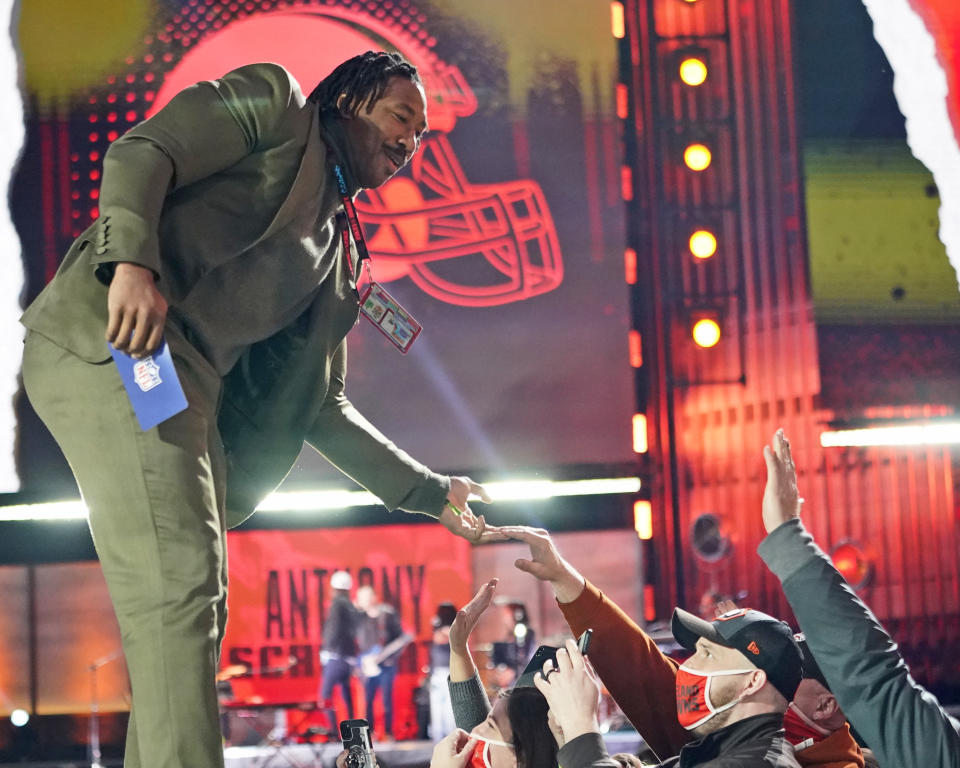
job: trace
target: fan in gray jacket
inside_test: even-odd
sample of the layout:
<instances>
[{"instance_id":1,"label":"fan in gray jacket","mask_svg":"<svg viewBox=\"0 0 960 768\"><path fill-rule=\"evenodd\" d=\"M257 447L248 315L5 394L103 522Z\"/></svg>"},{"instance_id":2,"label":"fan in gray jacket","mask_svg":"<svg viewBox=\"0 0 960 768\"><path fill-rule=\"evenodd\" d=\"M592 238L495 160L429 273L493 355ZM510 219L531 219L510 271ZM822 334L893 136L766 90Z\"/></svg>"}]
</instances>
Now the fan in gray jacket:
<instances>
[{"instance_id":1,"label":"fan in gray jacket","mask_svg":"<svg viewBox=\"0 0 960 768\"><path fill-rule=\"evenodd\" d=\"M483 585L471 601L458 612L450 630L450 693L456 725L476 741L473 767L494 768L558 768L558 735L549 724L547 702L543 695L532 686L519 684L510 690L502 692L491 706L473 661L468 645L469 636L483 613L490 605L498 580L493 579ZM434 752L433 768L463 768L464 763L448 759L437 762L438 752Z\"/></svg>"},{"instance_id":2,"label":"fan in gray jacket","mask_svg":"<svg viewBox=\"0 0 960 768\"><path fill-rule=\"evenodd\" d=\"M763 501L763 520L768 536L760 543L759 555L780 581L809 647L846 716L876 754L881 765L891 767L960 768L960 723L945 712L935 697L913 679L893 640L817 545L800 520L801 503L789 442L780 429L764 452L768 476Z\"/></svg>"}]
</instances>

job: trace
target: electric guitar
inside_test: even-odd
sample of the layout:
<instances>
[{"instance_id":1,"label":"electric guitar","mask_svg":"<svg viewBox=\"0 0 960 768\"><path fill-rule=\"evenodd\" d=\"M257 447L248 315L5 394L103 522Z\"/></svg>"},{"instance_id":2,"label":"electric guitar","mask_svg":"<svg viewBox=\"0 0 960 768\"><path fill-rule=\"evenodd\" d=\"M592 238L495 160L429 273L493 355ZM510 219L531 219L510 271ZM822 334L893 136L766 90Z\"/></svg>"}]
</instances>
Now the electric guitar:
<instances>
[{"instance_id":1,"label":"electric guitar","mask_svg":"<svg viewBox=\"0 0 960 768\"><path fill-rule=\"evenodd\" d=\"M366 678L374 677L380 674L382 670L380 665L397 654L414 639L412 635L404 633L384 646L376 645L359 656L359 666L362 676Z\"/></svg>"}]
</instances>

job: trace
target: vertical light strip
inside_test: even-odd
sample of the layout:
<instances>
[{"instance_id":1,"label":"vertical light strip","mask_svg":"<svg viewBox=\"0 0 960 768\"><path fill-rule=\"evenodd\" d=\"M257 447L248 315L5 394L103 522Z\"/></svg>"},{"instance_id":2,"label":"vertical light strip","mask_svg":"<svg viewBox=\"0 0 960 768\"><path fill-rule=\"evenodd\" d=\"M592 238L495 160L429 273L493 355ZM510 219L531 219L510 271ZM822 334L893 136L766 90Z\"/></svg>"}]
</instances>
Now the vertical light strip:
<instances>
[{"instance_id":1,"label":"vertical light strip","mask_svg":"<svg viewBox=\"0 0 960 768\"><path fill-rule=\"evenodd\" d=\"M633 449L636 453L641 454L648 452L647 423L647 417L643 414L635 414L632 419L633 437Z\"/></svg>"},{"instance_id":2,"label":"vertical light strip","mask_svg":"<svg viewBox=\"0 0 960 768\"><path fill-rule=\"evenodd\" d=\"M616 86L616 111L618 119L626 120L629 116L629 96L628 85L619 82Z\"/></svg>"},{"instance_id":3,"label":"vertical light strip","mask_svg":"<svg viewBox=\"0 0 960 768\"><path fill-rule=\"evenodd\" d=\"M0 492L14 492L20 490L20 482L16 470L15 453L17 421L14 406L14 396L17 390L22 357L23 328L19 323L20 308L19 299L24 280L20 241L14 227L4 194L4 203L0 208L0 255L3 278L0 282ZM18 85L19 63L12 39L18 27L18 19L14 17L15 0L0 0L0 17L3 21L4 39L0 46L0 114L4 115L0 123L0 190L8 191L24 142L25 132L22 100Z\"/></svg>"},{"instance_id":4,"label":"vertical light strip","mask_svg":"<svg viewBox=\"0 0 960 768\"><path fill-rule=\"evenodd\" d=\"M635 330L631 330L628 337L629 341L629 356L631 368L640 368L643 364L642 337L639 331Z\"/></svg>"},{"instance_id":5,"label":"vertical light strip","mask_svg":"<svg viewBox=\"0 0 960 768\"><path fill-rule=\"evenodd\" d=\"M641 540L649 540L653 538L652 521L652 503L648 500L637 500L634 505L634 519L635 529L638 535Z\"/></svg>"},{"instance_id":6,"label":"vertical light strip","mask_svg":"<svg viewBox=\"0 0 960 768\"><path fill-rule=\"evenodd\" d=\"M910 0L862 0L873 21L874 36L882 48L894 71L893 89L899 107L906 119L907 140L914 156L932 172L940 195L939 234L954 268L960 276L960 149L948 111L948 82L936 49L936 43L918 12L913 8Z\"/></svg>"},{"instance_id":7,"label":"vertical light strip","mask_svg":"<svg viewBox=\"0 0 960 768\"><path fill-rule=\"evenodd\" d=\"M618 39L624 38L625 34L625 25L624 6L622 2L615 0L611 4L611 28L613 36Z\"/></svg>"},{"instance_id":8,"label":"vertical light strip","mask_svg":"<svg viewBox=\"0 0 960 768\"><path fill-rule=\"evenodd\" d=\"M645 584L643 588L644 598L644 619L648 622L652 622L656 619L655 596L654 586L651 584Z\"/></svg>"},{"instance_id":9,"label":"vertical light strip","mask_svg":"<svg viewBox=\"0 0 960 768\"><path fill-rule=\"evenodd\" d=\"M633 176L632 169L627 165L623 165L621 168L621 193L623 200L628 202L633 200L634 191L633 188Z\"/></svg>"},{"instance_id":10,"label":"vertical light strip","mask_svg":"<svg viewBox=\"0 0 960 768\"><path fill-rule=\"evenodd\" d=\"M631 248L626 248L624 254L625 280L628 284L633 285L637 283L637 254L635 250Z\"/></svg>"}]
</instances>

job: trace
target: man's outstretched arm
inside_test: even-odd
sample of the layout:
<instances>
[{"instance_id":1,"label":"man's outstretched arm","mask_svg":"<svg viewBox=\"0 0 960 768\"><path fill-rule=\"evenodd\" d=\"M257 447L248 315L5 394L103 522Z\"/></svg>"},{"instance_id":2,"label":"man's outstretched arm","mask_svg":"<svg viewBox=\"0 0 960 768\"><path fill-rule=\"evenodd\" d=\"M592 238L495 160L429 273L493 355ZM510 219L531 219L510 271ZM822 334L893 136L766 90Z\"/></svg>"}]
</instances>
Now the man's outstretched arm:
<instances>
[{"instance_id":1,"label":"man's outstretched arm","mask_svg":"<svg viewBox=\"0 0 960 768\"><path fill-rule=\"evenodd\" d=\"M315 422L307 433L306 441L335 466L379 498L389 510L399 509L426 514L436 518L451 532L474 543L502 538L496 528L486 526L483 515L474 515L466 503L471 494L490 501L483 487L466 477L449 477L434 472L398 447L375 427L350 403L345 394L346 362L346 341L337 350L332 363L329 392Z\"/></svg>"}]
</instances>

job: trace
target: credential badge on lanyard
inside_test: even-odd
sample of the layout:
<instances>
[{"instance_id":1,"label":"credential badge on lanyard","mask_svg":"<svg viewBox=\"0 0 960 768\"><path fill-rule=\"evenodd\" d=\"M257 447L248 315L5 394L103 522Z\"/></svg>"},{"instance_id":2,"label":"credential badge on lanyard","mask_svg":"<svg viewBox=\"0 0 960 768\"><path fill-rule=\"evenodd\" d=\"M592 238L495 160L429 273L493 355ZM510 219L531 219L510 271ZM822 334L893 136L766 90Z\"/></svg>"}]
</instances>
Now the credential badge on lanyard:
<instances>
[{"instance_id":1,"label":"credential badge on lanyard","mask_svg":"<svg viewBox=\"0 0 960 768\"><path fill-rule=\"evenodd\" d=\"M408 351L421 332L423 328L372 276L371 262L354 204L349 195L341 166L336 164L334 170L348 225L341 227L344 249L351 272L357 279L357 293L360 311L383 335L403 353ZM361 295L359 287L361 279L354 268L350 247L351 233L356 247L360 268L367 279Z\"/></svg>"}]
</instances>

